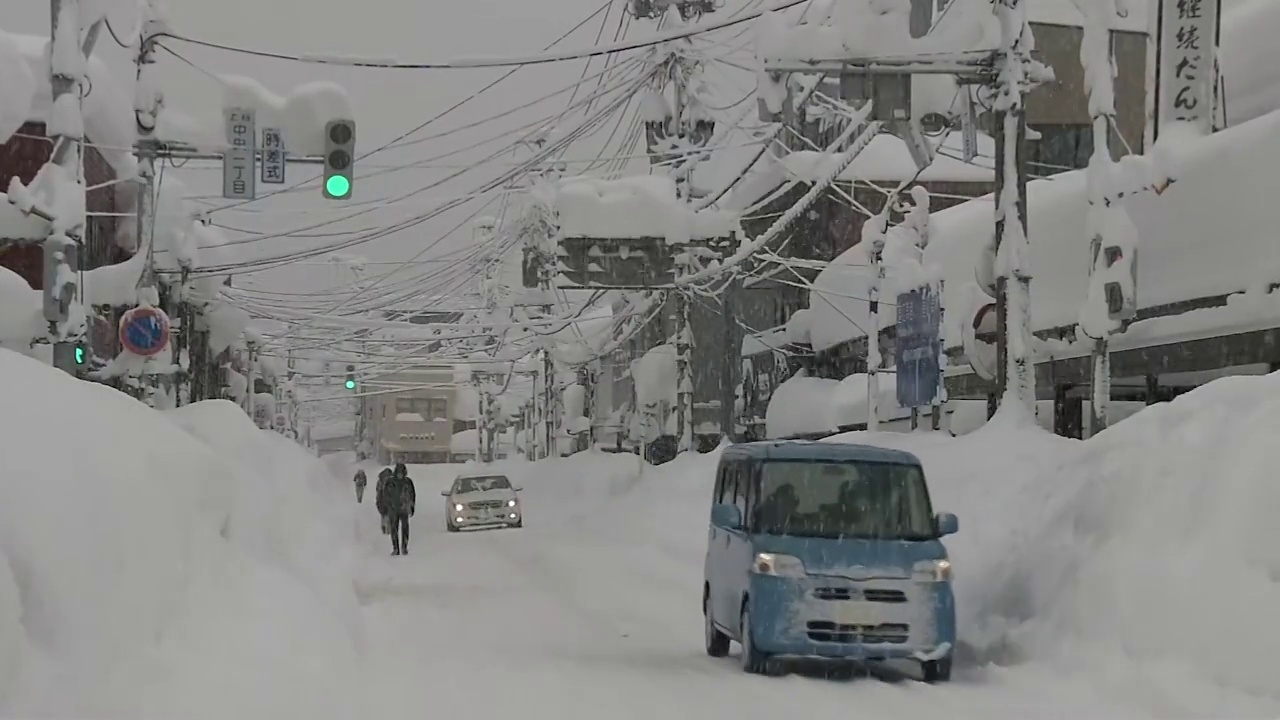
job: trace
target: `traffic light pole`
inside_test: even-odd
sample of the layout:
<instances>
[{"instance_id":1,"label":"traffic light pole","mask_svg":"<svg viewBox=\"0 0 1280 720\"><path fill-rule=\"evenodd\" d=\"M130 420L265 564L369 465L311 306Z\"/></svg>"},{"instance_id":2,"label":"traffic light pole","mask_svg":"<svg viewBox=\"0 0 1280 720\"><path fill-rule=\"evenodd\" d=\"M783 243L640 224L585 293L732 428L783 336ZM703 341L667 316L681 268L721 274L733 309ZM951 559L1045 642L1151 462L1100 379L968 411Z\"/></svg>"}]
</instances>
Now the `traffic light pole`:
<instances>
[{"instance_id":1,"label":"traffic light pole","mask_svg":"<svg viewBox=\"0 0 1280 720\"><path fill-rule=\"evenodd\" d=\"M81 56L80 33L82 22L79 0L51 0L51 35L50 66L53 109L72 107L75 112L68 117L52 111L48 127L55 147L50 162L61 168L63 177L75 181L54 188L55 193L74 192L82 195L86 192L83 175L83 121L84 69L86 65ZM79 352L84 335L85 318L79 286L80 256L85 225L83 197L79 203L59 202L60 207L80 207L80 216L72 218L58 216L56 224L44 242L44 318L48 322L54 366L72 375L77 375Z\"/></svg>"}]
</instances>

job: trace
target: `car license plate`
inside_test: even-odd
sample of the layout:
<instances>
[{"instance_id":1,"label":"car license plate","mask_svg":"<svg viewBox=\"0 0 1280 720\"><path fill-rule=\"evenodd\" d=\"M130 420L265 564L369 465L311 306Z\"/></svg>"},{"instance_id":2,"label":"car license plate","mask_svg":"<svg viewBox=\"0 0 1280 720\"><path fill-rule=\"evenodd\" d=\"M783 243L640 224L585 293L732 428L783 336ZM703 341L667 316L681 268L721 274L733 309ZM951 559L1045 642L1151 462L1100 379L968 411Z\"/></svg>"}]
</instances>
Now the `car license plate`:
<instances>
[{"instance_id":1,"label":"car license plate","mask_svg":"<svg viewBox=\"0 0 1280 720\"><path fill-rule=\"evenodd\" d=\"M874 609L868 603L853 601L840 603L837 613L838 623L848 625L877 625Z\"/></svg>"}]
</instances>

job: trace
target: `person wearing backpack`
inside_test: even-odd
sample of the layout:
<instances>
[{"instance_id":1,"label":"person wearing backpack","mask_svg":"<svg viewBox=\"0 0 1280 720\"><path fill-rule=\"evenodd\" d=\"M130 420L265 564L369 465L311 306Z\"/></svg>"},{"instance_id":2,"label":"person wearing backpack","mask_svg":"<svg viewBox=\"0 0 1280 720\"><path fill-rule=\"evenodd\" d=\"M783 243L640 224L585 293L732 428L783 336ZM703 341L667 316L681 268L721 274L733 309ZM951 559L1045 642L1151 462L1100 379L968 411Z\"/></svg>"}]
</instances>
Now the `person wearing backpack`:
<instances>
[{"instance_id":1,"label":"person wearing backpack","mask_svg":"<svg viewBox=\"0 0 1280 720\"><path fill-rule=\"evenodd\" d=\"M389 468L385 468L380 471L377 483L375 487L375 504L380 515L382 535L390 535L390 520L386 498L386 486L393 476L393 471Z\"/></svg>"}]
</instances>

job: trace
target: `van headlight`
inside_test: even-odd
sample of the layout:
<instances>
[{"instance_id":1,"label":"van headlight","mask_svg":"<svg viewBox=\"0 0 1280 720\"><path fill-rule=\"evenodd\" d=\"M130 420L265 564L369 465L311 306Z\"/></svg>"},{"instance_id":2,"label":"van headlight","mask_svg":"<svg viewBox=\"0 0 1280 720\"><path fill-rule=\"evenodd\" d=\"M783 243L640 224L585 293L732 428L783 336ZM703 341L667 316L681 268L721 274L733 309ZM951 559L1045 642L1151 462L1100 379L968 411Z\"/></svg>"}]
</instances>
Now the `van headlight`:
<instances>
[{"instance_id":1,"label":"van headlight","mask_svg":"<svg viewBox=\"0 0 1280 720\"><path fill-rule=\"evenodd\" d=\"M507 502L508 507L516 507L517 503L517 499L512 499Z\"/></svg>"},{"instance_id":2,"label":"van headlight","mask_svg":"<svg viewBox=\"0 0 1280 720\"><path fill-rule=\"evenodd\" d=\"M913 568L913 578L918 581L931 582L948 582L952 580L952 562L946 559L917 562Z\"/></svg>"},{"instance_id":3,"label":"van headlight","mask_svg":"<svg viewBox=\"0 0 1280 720\"><path fill-rule=\"evenodd\" d=\"M459 512L463 511L464 507L463 505L459 503L455 503L454 506L454 510L458 512Z\"/></svg>"},{"instance_id":4,"label":"van headlight","mask_svg":"<svg viewBox=\"0 0 1280 720\"><path fill-rule=\"evenodd\" d=\"M790 555L773 553L758 553L751 569L753 573L781 577L803 577L806 573L802 562L799 558Z\"/></svg>"}]
</instances>

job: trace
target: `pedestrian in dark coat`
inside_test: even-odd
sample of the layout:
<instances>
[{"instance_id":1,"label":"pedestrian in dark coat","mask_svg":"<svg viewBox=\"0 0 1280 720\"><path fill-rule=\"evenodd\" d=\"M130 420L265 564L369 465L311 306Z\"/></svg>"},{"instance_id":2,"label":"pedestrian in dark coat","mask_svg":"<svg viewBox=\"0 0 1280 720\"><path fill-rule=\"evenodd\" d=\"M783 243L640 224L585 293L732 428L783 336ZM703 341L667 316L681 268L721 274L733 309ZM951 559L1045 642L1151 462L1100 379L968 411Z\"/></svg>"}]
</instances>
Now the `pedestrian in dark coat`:
<instances>
[{"instance_id":1,"label":"pedestrian in dark coat","mask_svg":"<svg viewBox=\"0 0 1280 720\"><path fill-rule=\"evenodd\" d=\"M409 537L409 520L416 512L416 489L412 479L408 477L406 465L398 462L391 478L387 483L383 493L388 516L390 517L390 532L393 543L393 555L407 554Z\"/></svg>"},{"instance_id":2,"label":"pedestrian in dark coat","mask_svg":"<svg viewBox=\"0 0 1280 720\"><path fill-rule=\"evenodd\" d=\"M367 477L363 469L358 469L354 477L355 490L358 503L362 503L363 496L367 483Z\"/></svg>"},{"instance_id":3,"label":"pedestrian in dark coat","mask_svg":"<svg viewBox=\"0 0 1280 720\"><path fill-rule=\"evenodd\" d=\"M393 478L393 471L389 468L385 468L380 471L378 480L375 489L375 504L381 517L381 528L384 535L390 535L390 520L389 511L387 503L386 485Z\"/></svg>"}]
</instances>

